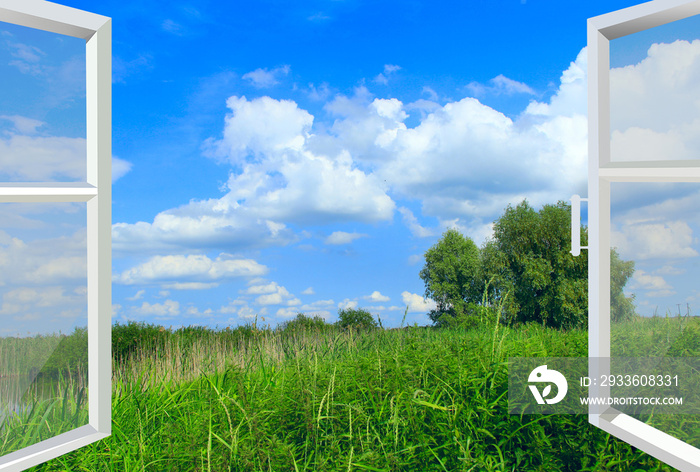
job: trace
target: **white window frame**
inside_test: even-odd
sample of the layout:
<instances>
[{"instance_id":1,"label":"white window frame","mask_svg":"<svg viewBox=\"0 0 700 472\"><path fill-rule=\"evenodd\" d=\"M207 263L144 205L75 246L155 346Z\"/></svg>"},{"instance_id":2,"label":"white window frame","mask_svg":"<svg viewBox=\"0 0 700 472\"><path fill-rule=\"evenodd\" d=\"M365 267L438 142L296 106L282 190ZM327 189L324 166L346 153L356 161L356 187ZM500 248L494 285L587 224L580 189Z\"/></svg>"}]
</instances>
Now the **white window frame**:
<instances>
[{"instance_id":1,"label":"white window frame","mask_svg":"<svg viewBox=\"0 0 700 472\"><path fill-rule=\"evenodd\" d=\"M588 228L589 272L589 368L591 376L599 377L609 371L610 348L610 182L700 182L700 160L664 161L612 162L610 154L610 79L609 41L695 15L700 14L700 0L656 0L588 19L588 128L589 162L588 190L589 212ZM589 408L589 422L594 425L680 470L700 470L700 450L676 438L612 408L601 414L595 413L592 404ZM609 390L598 386L590 389L590 396L609 396Z\"/></svg>"},{"instance_id":2,"label":"white window frame","mask_svg":"<svg viewBox=\"0 0 700 472\"><path fill-rule=\"evenodd\" d=\"M0 0L0 21L84 39L86 43L86 111L87 167L86 182L74 183L16 183L0 182L0 202L87 202L87 292L89 421L86 425L0 457L0 471L20 471L54 458L111 435L111 147L111 18L41 0Z\"/></svg>"}]
</instances>

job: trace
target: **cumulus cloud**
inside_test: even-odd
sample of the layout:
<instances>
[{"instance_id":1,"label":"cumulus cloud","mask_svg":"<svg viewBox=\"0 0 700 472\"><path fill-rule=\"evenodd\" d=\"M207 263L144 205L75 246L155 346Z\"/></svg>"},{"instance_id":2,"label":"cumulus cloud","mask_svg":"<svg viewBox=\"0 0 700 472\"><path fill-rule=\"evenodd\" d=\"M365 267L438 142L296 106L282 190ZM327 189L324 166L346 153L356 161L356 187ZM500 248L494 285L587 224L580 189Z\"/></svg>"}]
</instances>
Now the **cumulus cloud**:
<instances>
[{"instance_id":1,"label":"cumulus cloud","mask_svg":"<svg viewBox=\"0 0 700 472\"><path fill-rule=\"evenodd\" d=\"M305 141L309 134L313 121L313 116L306 111L298 108L295 102L288 100L276 100L266 96L248 101L245 96L240 97L232 96L227 101L227 106L232 112L225 119L223 139L215 142L209 141L217 155L234 164L239 164L243 162L245 157L251 154L263 157L269 154L277 155L278 153L293 150L301 150Z\"/></svg>"},{"instance_id":2,"label":"cumulus cloud","mask_svg":"<svg viewBox=\"0 0 700 472\"><path fill-rule=\"evenodd\" d=\"M378 291L374 291L373 293L367 296L362 297L363 299L368 300L374 302L386 302L390 301L390 297L383 295Z\"/></svg>"},{"instance_id":3,"label":"cumulus cloud","mask_svg":"<svg viewBox=\"0 0 700 472\"><path fill-rule=\"evenodd\" d=\"M118 252L133 248L172 253L185 251L189 247L225 247L233 250L288 244L300 238L291 228L345 222L375 223L392 221L398 198L420 201L422 215L438 219L438 227L456 226L480 237L488 236L490 223L508 205L526 198L535 206L566 198L574 192L585 193L587 172L586 79L585 49L562 75L558 91L548 102L533 102L521 116L514 120L470 97L440 105L432 101L422 109L420 123L410 128L404 123L416 103L407 105L395 98L375 99L366 87L358 87L351 96L337 95L323 108L334 120L331 126L314 127L314 116L292 101L261 97L250 100L235 95L226 101L231 113L226 117L222 137L206 141L206 154L232 167L223 197L189 203L157 214L152 222L118 223L113 226L113 245ZM399 209L405 224L419 237L434 234L434 230L420 225L416 216L404 207ZM502 76L492 82L504 92L527 92L525 86Z\"/></svg>"},{"instance_id":4,"label":"cumulus cloud","mask_svg":"<svg viewBox=\"0 0 700 472\"><path fill-rule=\"evenodd\" d=\"M139 307L132 307L132 313L141 316L154 316L160 318L179 316L181 312L179 302L172 300L166 300L162 303L156 303L152 304L145 302Z\"/></svg>"},{"instance_id":5,"label":"cumulus cloud","mask_svg":"<svg viewBox=\"0 0 700 472\"><path fill-rule=\"evenodd\" d=\"M358 307L358 304L357 300L351 300L347 298L337 304L337 307L342 310L350 309L354 309Z\"/></svg>"},{"instance_id":6,"label":"cumulus cloud","mask_svg":"<svg viewBox=\"0 0 700 472\"><path fill-rule=\"evenodd\" d=\"M355 233L351 233L340 231L335 231L325 239L325 243L331 245L340 245L349 244L353 241L360 238L369 236L367 234Z\"/></svg>"},{"instance_id":7,"label":"cumulus cloud","mask_svg":"<svg viewBox=\"0 0 700 472\"><path fill-rule=\"evenodd\" d=\"M289 65L285 65L271 70L260 68L247 73L242 76L243 79L248 80L251 84L257 88L269 88L279 83L278 78L288 75L290 71Z\"/></svg>"},{"instance_id":8,"label":"cumulus cloud","mask_svg":"<svg viewBox=\"0 0 700 472\"><path fill-rule=\"evenodd\" d=\"M532 101L526 109L526 115L535 116L558 117L556 116L569 117L578 115L587 116L587 48L584 47L579 53L576 58L562 74L560 80L560 84L554 96L550 99L548 103L542 102Z\"/></svg>"},{"instance_id":9,"label":"cumulus cloud","mask_svg":"<svg viewBox=\"0 0 700 472\"><path fill-rule=\"evenodd\" d=\"M12 127L4 129L0 125L0 154L3 158L3 167L0 171L0 180L11 181L86 181L87 157L86 139L82 138L74 138L55 136L37 136L37 129L45 125L42 121L18 115L0 115L0 122L10 123ZM129 172L132 163L117 157L112 157L112 178L113 182Z\"/></svg>"},{"instance_id":10,"label":"cumulus cloud","mask_svg":"<svg viewBox=\"0 0 700 472\"><path fill-rule=\"evenodd\" d=\"M645 291L645 295L651 297L662 297L672 295L676 293L664 278L658 275L652 275L638 268L633 275L628 287L629 290L641 290Z\"/></svg>"},{"instance_id":11,"label":"cumulus cloud","mask_svg":"<svg viewBox=\"0 0 700 472\"><path fill-rule=\"evenodd\" d=\"M84 229L67 236L40 239L25 241L0 230L0 285L33 284L39 285L46 284L85 282L87 272L86 245L86 233ZM44 224L37 227L45 230Z\"/></svg>"},{"instance_id":12,"label":"cumulus cloud","mask_svg":"<svg viewBox=\"0 0 700 472\"><path fill-rule=\"evenodd\" d=\"M254 295L258 295L254 301L259 305L279 305L296 306L301 304L300 300L292 295L285 287L279 285L275 281L265 284L264 283L251 285L244 293Z\"/></svg>"},{"instance_id":13,"label":"cumulus cloud","mask_svg":"<svg viewBox=\"0 0 700 472\"><path fill-rule=\"evenodd\" d=\"M217 281L237 277L247 277L263 275L269 270L264 266L251 259L237 259L227 254L221 254L214 261L203 255L179 255L155 256L143 263L124 271L120 274L113 277L114 282L127 285L140 284L162 284L163 288L176 289L200 289L213 287Z\"/></svg>"},{"instance_id":14,"label":"cumulus cloud","mask_svg":"<svg viewBox=\"0 0 700 472\"><path fill-rule=\"evenodd\" d=\"M76 290L68 293L63 287L53 286L39 288L31 287L22 287L13 289L2 294L2 305L0 309L0 314L6 315L11 314L16 314L34 310L39 307L50 307L54 309L59 307L72 306L82 303L85 310L87 301L84 291Z\"/></svg>"},{"instance_id":15,"label":"cumulus cloud","mask_svg":"<svg viewBox=\"0 0 700 472\"><path fill-rule=\"evenodd\" d=\"M3 167L0 171L1 180L18 181L84 181L86 177L86 140L82 138L50 137L11 134L5 138L0 135L0 153L3 157Z\"/></svg>"},{"instance_id":16,"label":"cumulus cloud","mask_svg":"<svg viewBox=\"0 0 700 472\"><path fill-rule=\"evenodd\" d=\"M468 84L466 88L477 97L488 94L499 95L508 95L521 94L536 95L536 92L527 85L521 82L508 78L501 74L489 81L490 85L485 85L475 82Z\"/></svg>"},{"instance_id":17,"label":"cumulus cloud","mask_svg":"<svg viewBox=\"0 0 700 472\"><path fill-rule=\"evenodd\" d=\"M620 229L611 233L611 244L617 248L623 259L641 260L663 258L684 258L698 256L698 252L692 247L694 240L691 227L684 221L672 221L653 223L641 222L629 222Z\"/></svg>"},{"instance_id":18,"label":"cumulus cloud","mask_svg":"<svg viewBox=\"0 0 700 472\"><path fill-rule=\"evenodd\" d=\"M412 313L420 312L425 313L437 308L436 303L432 300L426 299L419 295L405 291L401 294L404 305L408 305L408 311Z\"/></svg>"},{"instance_id":19,"label":"cumulus cloud","mask_svg":"<svg viewBox=\"0 0 700 472\"><path fill-rule=\"evenodd\" d=\"M625 161L634 160L672 160L697 159L696 150L700 142L700 121L697 117L700 110L700 91L697 86L700 81L700 39L691 42L679 40L669 44L652 44L648 50L646 57L639 63L613 69L610 74L611 100L610 111L612 135L611 142L611 156L613 160Z\"/></svg>"}]
</instances>

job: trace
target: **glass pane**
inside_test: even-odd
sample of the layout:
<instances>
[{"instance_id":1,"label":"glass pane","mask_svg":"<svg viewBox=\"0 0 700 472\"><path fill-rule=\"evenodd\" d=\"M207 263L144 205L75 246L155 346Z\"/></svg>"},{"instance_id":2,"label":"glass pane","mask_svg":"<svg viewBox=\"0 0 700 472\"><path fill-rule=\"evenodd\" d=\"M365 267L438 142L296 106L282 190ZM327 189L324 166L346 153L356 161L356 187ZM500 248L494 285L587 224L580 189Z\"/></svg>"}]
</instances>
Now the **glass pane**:
<instances>
[{"instance_id":1,"label":"glass pane","mask_svg":"<svg viewBox=\"0 0 700 472\"><path fill-rule=\"evenodd\" d=\"M74 182L86 180L86 103L85 40L32 29L0 22L0 165L0 181L33 182Z\"/></svg>"},{"instance_id":2,"label":"glass pane","mask_svg":"<svg viewBox=\"0 0 700 472\"><path fill-rule=\"evenodd\" d=\"M86 203L52 203L32 204L0 203L0 456L84 425L88 423L87 380L87 289Z\"/></svg>"},{"instance_id":3,"label":"glass pane","mask_svg":"<svg viewBox=\"0 0 700 472\"><path fill-rule=\"evenodd\" d=\"M639 357L700 358L700 216L696 209L700 207L700 183L624 183L616 182L611 184L611 245L615 249L611 254L611 356L616 357ZM700 446L700 416L687 414L632 415L633 416L696 447ZM700 376L697 371L676 366L677 372L667 372L672 376L679 375L682 383L681 395L688 411L700 404L698 399L687 392L700 393ZM675 390L654 391L670 397L675 395ZM628 374L649 375L654 372L635 372ZM621 373L615 370L615 358L610 373Z\"/></svg>"},{"instance_id":4,"label":"glass pane","mask_svg":"<svg viewBox=\"0 0 700 472\"><path fill-rule=\"evenodd\" d=\"M700 158L700 15L689 18L610 41L610 108L611 130L611 161L684 160Z\"/></svg>"}]
</instances>

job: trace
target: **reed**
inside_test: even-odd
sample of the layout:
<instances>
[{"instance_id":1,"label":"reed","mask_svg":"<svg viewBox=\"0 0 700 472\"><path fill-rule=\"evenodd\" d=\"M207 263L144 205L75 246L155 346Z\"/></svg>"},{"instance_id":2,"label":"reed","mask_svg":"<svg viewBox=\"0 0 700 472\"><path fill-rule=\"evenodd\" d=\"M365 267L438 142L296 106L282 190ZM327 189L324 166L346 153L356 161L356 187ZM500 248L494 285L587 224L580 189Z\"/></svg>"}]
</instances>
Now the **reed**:
<instances>
[{"instance_id":1,"label":"reed","mask_svg":"<svg viewBox=\"0 0 700 472\"><path fill-rule=\"evenodd\" d=\"M269 329L227 330L201 330L194 336L170 332L161 346L141 346L127 359L114 360L113 430L110 437L37 467L37 471L89 470L94 471L400 471L404 470L439 471L529 471L672 470L655 459L589 425L585 415L530 416L509 415L507 411L507 359L512 356L586 356L587 332L576 330L563 332L536 325L511 327L495 321L472 328L372 330L365 331L330 329L282 331Z\"/></svg>"}]
</instances>

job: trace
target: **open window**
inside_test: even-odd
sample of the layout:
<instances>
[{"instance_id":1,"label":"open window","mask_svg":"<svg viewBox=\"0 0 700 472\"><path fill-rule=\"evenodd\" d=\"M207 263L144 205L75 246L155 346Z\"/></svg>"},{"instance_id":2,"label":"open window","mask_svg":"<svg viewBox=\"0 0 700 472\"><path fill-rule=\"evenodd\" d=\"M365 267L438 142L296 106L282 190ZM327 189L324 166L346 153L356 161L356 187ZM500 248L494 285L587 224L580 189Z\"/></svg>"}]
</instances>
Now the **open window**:
<instances>
[{"instance_id":1,"label":"open window","mask_svg":"<svg viewBox=\"0 0 700 472\"><path fill-rule=\"evenodd\" d=\"M12 45L17 67L29 75L42 76L35 58L47 53L30 42L40 36L52 43L80 51L73 59L73 75L78 75L83 98L76 110L83 114L83 130L70 138L43 135L35 132L41 121L0 109L0 139L0 189L0 269L7 280L0 280L0 435L4 435L6 447L0 451L0 471L21 471L108 436L111 429L111 18L40 0L0 0L0 32ZM5 73L1 93L15 93L15 99L22 100L22 80ZM56 100L57 89L48 88L45 94L27 93L44 101ZM56 123L81 123L81 120L57 119ZM54 107L57 113L70 113L66 108Z\"/></svg>"},{"instance_id":2,"label":"open window","mask_svg":"<svg viewBox=\"0 0 700 472\"><path fill-rule=\"evenodd\" d=\"M634 282L641 295L637 308L650 318L688 322L694 293L687 280L699 280L700 270L693 258L699 255L695 233L700 205L700 59L695 60L693 51L697 49L700 56L700 34L700 1L656 0L588 19L588 56L589 184L588 193L589 321L589 369L593 378L610 373L610 363L600 361L618 356L656 356L664 353L627 353L616 342L616 320L624 318L619 300L611 300L611 289L620 259L633 260L636 266ZM661 427L662 422L623 413L613 407L596 413L591 405L589 421L594 425L681 470L699 470L700 452L697 442L688 439L700 434L695 426L688 436L679 429ZM610 390L596 385L590 389L591 396L608 397ZM672 346L674 334L669 331L658 338ZM688 424L700 424L695 419Z\"/></svg>"}]
</instances>

